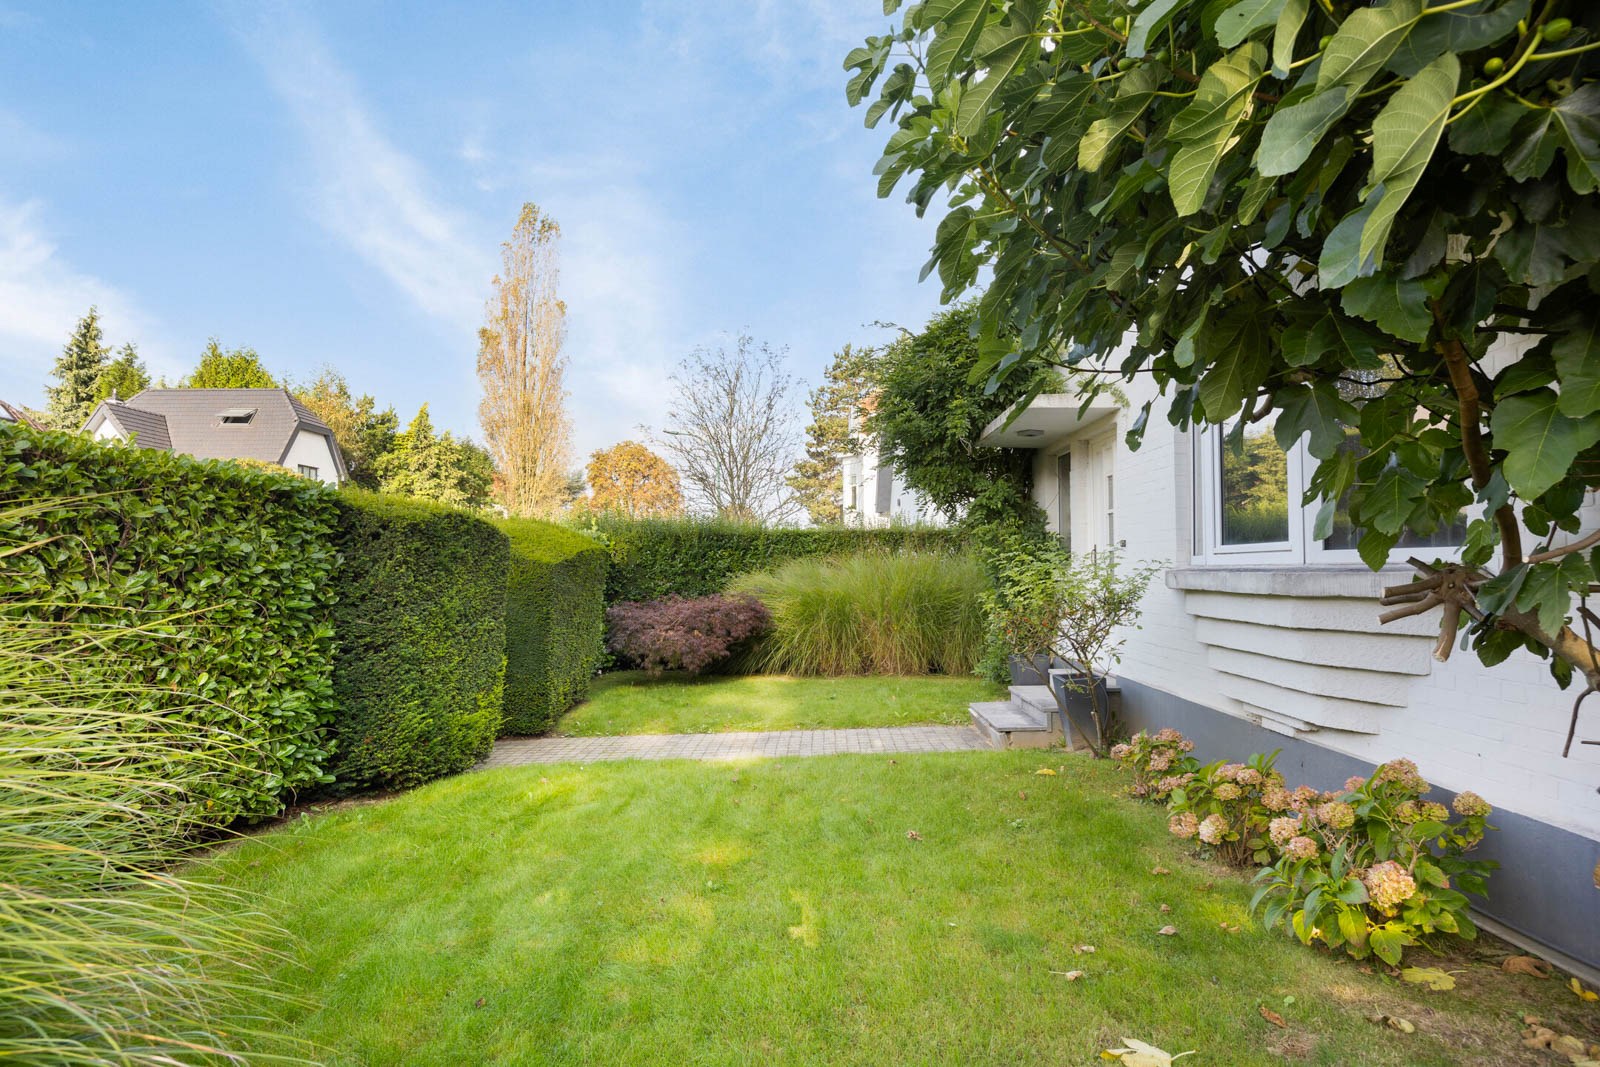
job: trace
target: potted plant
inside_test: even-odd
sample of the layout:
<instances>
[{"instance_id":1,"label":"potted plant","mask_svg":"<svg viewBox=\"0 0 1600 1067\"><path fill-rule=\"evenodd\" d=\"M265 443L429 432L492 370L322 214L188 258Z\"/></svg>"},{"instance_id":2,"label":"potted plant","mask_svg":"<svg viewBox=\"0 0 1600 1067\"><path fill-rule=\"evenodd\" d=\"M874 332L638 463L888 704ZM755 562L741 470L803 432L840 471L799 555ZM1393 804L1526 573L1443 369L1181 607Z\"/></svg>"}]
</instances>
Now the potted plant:
<instances>
[{"instance_id":1,"label":"potted plant","mask_svg":"<svg viewBox=\"0 0 1600 1067\"><path fill-rule=\"evenodd\" d=\"M1105 679L1118 662L1126 628L1137 625L1143 593L1162 565L1145 563L1123 568L1113 553L1069 553L1052 540L1006 535L987 553L993 585L985 601L993 638L1024 663L1063 662L1069 671L1051 675L1051 689L1066 732L1069 724L1085 739L1096 757L1106 757L1116 732Z\"/></svg>"}]
</instances>

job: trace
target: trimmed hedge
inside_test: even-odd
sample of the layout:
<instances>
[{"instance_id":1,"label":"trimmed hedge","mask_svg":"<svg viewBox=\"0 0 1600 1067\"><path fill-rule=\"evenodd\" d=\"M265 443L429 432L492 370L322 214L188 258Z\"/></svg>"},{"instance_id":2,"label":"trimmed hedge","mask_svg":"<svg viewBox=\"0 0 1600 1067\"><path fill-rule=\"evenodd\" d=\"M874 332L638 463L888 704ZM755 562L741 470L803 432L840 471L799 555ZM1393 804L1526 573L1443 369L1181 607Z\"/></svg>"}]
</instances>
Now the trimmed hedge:
<instances>
[{"instance_id":1,"label":"trimmed hedge","mask_svg":"<svg viewBox=\"0 0 1600 1067\"><path fill-rule=\"evenodd\" d=\"M842 526L807 528L767 528L718 520L678 519L629 520L605 516L595 520L595 528L607 544L611 563L606 582L607 605L625 601L648 601L671 595L693 597L722 592L733 577L750 572L771 570L783 562L802 557L852 554L868 551L955 551L965 547L968 534L959 529L921 526L870 529Z\"/></svg>"},{"instance_id":2,"label":"trimmed hedge","mask_svg":"<svg viewBox=\"0 0 1600 1067\"><path fill-rule=\"evenodd\" d=\"M489 523L466 512L431 503L346 489L338 494L336 544L344 558L334 583L339 596L334 619L339 641L334 675L337 751L335 772L340 790L407 787L469 768L489 751L502 717L506 634L506 589L509 561L508 538Z\"/></svg>"},{"instance_id":3,"label":"trimmed hedge","mask_svg":"<svg viewBox=\"0 0 1600 1067\"><path fill-rule=\"evenodd\" d=\"M328 781L334 631L329 618L337 560L330 538L336 518L333 492L307 479L0 423L0 498L9 504L0 520L0 551L24 550L0 563L0 610L12 634L32 633L38 654L77 649L64 622L101 631L101 646L91 658L76 652L74 662L100 678L120 713L167 715L191 727L194 747L224 746L236 772L210 774L193 787L210 802L215 821L271 816L281 809L281 797Z\"/></svg>"},{"instance_id":4,"label":"trimmed hedge","mask_svg":"<svg viewBox=\"0 0 1600 1067\"><path fill-rule=\"evenodd\" d=\"M510 519L496 523L510 541L510 567L507 588L505 713L499 730L503 736L545 733L562 713L586 697L589 683L603 655L604 593L607 564L606 550L592 539L547 522L525 519Z\"/></svg>"}]
</instances>

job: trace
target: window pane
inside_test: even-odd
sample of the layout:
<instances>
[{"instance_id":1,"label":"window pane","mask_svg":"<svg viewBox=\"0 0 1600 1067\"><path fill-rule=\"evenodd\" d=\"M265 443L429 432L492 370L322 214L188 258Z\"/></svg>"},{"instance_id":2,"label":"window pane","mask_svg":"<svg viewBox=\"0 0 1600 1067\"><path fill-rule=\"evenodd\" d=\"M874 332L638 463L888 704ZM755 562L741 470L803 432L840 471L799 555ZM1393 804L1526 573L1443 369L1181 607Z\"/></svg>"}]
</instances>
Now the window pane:
<instances>
[{"instance_id":1,"label":"window pane","mask_svg":"<svg viewBox=\"0 0 1600 1067\"><path fill-rule=\"evenodd\" d=\"M1287 457L1274 438L1272 427L1268 426L1246 428L1241 438L1232 432L1223 434L1219 444L1221 473L1221 543L1225 545L1246 545L1288 542L1289 527Z\"/></svg>"},{"instance_id":2,"label":"window pane","mask_svg":"<svg viewBox=\"0 0 1600 1067\"><path fill-rule=\"evenodd\" d=\"M1439 547L1458 547L1465 539L1467 522L1465 516L1458 514L1454 521L1444 524L1427 534L1420 534L1406 528L1396 543L1396 548ZM1350 522L1348 494L1337 503L1330 536L1322 542L1326 550L1355 550L1360 536ZM1340 446L1341 450L1352 452L1360 459L1369 453L1354 430L1347 430L1345 442ZM1391 459L1391 465L1398 461Z\"/></svg>"}]
</instances>

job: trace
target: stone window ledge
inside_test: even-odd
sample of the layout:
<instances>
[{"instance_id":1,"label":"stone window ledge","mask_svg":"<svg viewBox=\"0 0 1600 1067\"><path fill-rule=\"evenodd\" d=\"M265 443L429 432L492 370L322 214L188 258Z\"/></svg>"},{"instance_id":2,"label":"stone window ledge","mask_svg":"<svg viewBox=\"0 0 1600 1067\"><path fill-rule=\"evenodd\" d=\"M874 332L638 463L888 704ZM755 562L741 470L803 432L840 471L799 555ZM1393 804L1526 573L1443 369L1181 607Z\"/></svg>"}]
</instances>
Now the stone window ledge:
<instances>
[{"instance_id":1,"label":"stone window ledge","mask_svg":"<svg viewBox=\"0 0 1600 1067\"><path fill-rule=\"evenodd\" d=\"M1170 568L1164 579L1168 589L1288 597L1335 597L1373 599L1380 597L1384 586L1410 580L1414 571L1403 565L1387 567L1375 573L1362 565L1306 565L1290 567L1236 566L1198 566Z\"/></svg>"}]
</instances>

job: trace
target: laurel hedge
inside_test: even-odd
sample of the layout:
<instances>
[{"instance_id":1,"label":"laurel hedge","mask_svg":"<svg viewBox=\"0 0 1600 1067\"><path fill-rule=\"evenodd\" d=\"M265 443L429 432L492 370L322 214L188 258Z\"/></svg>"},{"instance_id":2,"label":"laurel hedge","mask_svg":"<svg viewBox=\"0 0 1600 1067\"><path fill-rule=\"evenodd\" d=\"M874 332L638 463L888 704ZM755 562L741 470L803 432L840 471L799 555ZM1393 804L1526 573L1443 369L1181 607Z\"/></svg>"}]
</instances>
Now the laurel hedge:
<instances>
[{"instance_id":1,"label":"laurel hedge","mask_svg":"<svg viewBox=\"0 0 1600 1067\"><path fill-rule=\"evenodd\" d=\"M195 784L217 822L274 815L287 797L329 781L334 635L330 614L337 557L331 538L337 516L333 492L307 479L143 449L100 444L80 437L0 423L0 580L0 612L8 631L31 655L71 654L91 676L81 688L105 692L108 710L178 723L192 748L226 747L231 770ZM84 633L101 635L94 655L82 654ZM174 760L174 773L181 775L186 761Z\"/></svg>"},{"instance_id":2,"label":"laurel hedge","mask_svg":"<svg viewBox=\"0 0 1600 1067\"><path fill-rule=\"evenodd\" d=\"M771 570L789 560L806 557L854 554L863 552L956 551L967 545L966 532L952 528L912 526L871 529L843 526L804 528L774 528L717 520L687 518L631 520L609 516L595 519L594 532L607 546L611 562L606 581L606 603L653 600L670 595L694 597L722 592L734 577L751 572Z\"/></svg>"},{"instance_id":3,"label":"laurel hedge","mask_svg":"<svg viewBox=\"0 0 1600 1067\"><path fill-rule=\"evenodd\" d=\"M497 524L510 540L510 565L507 589L505 714L500 729L502 736L544 733L562 713L583 699L603 653L606 550L595 540L551 523L525 519L508 519Z\"/></svg>"},{"instance_id":4,"label":"laurel hedge","mask_svg":"<svg viewBox=\"0 0 1600 1067\"><path fill-rule=\"evenodd\" d=\"M339 640L334 676L337 789L344 791L366 788L404 788L468 768L486 755L499 729L503 711L509 547L506 535L476 515L442 505L346 489L338 494L335 545L343 557L333 582L338 598L333 617Z\"/></svg>"}]
</instances>

